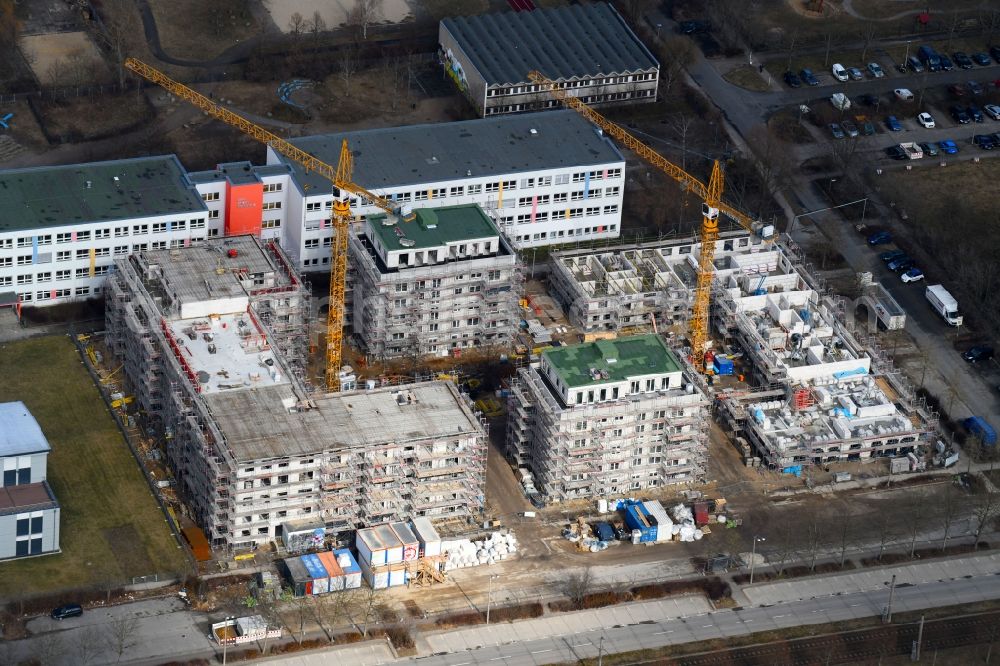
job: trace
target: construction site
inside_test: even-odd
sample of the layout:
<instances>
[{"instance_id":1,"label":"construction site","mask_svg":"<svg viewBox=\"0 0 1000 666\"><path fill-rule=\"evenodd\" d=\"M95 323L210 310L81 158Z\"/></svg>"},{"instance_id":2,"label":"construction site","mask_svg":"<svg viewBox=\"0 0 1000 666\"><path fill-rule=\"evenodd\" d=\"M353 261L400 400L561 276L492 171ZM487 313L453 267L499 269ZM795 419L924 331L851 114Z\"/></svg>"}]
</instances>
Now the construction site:
<instances>
[{"instance_id":1,"label":"construction site","mask_svg":"<svg viewBox=\"0 0 1000 666\"><path fill-rule=\"evenodd\" d=\"M397 217L370 215L362 230L350 236L350 258L353 271L352 308L353 329L368 354L381 358L458 354L464 349L481 348L509 349L517 324L521 275L518 259L506 240L478 205L465 205L415 210L415 222L401 225Z\"/></svg>"},{"instance_id":2,"label":"construction site","mask_svg":"<svg viewBox=\"0 0 1000 666\"><path fill-rule=\"evenodd\" d=\"M252 235L214 240L186 248L139 253L119 260L107 294L107 347L123 362L127 386L165 443L166 458L191 515L215 547L245 548L279 539L283 524L294 519L321 516L331 534L380 521L423 515L473 516L482 506L486 428L453 384L436 382L331 394L317 393L304 382L309 295L277 245L262 246Z\"/></svg>"}]
</instances>

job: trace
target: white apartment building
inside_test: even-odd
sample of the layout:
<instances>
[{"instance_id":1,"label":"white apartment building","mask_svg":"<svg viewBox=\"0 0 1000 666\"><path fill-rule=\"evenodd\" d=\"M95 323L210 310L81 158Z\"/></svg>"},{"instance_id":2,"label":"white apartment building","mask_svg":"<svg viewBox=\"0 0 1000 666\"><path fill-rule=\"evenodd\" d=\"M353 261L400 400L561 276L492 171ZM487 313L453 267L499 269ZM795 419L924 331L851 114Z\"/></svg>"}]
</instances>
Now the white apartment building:
<instances>
[{"instance_id":1,"label":"white apartment building","mask_svg":"<svg viewBox=\"0 0 1000 666\"><path fill-rule=\"evenodd\" d=\"M591 105L624 104L655 101L658 83L659 63L609 3L593 3L554 8L541 8L528 12L501 12L443 19L439 28L439 57L447 73L482 116L547 109L558 106L558 102L528 79L527 74L535 69L555 82L561 89Z\"/></svg>"},{"instance_id":2,"label":"white apartment building","mask_svg":"<svg viewBox=\"0 0 1000 666\"><path fill-rule=\"evenodd\" d=\"M520 281L517 258L506 241L478 205L416 209L414 221L407 222L388 216L370 216L363 231L350 237L350 261L354 271L352 330L359 336L368 353L381 357L459 354L464 349L489 347L509 348L519 317L518 301Z\"/></svg>"},{"instance_id":3,"label":"white apartment building","mask_svg":"<svg viewBox=\"0 0 1000 666\"><path fill-rule=\"evenodd\" d=\"M375 129L292 139L293 144L328 163L336 165L344 138L354 154L354 180L361 186L400 205L414 208L478 203L517 249L620 236L625 160L613 143L588 121L572 111L565 110L458 122ZM268 148L268 165L287 165L292 169L291 190L281 204L282 245L303 271L324 270L329 266L333 193L329 180L290 161ZM354 198L350 201L357 221L383 210Z\"/></svg>"},{"instance_id":4,"label":"white apartment building","mask_svg":"<svg viewBox=\"0 0 1000 666\"><path fill-rule=\"evenodd\" d=\"M685 376L682 364L659 335L641 335L544 350L538 363L520 370L510 396L506 456L520 468L530 470L543 497L549 502L634 492L670 484L694 482L703 475L707 436L707 400Z\"/></svg>"},{"instance_id":5,"label":"white apartment building","mask_svg":"<svg viewBox=\"0 0 1000 666\"><path fill-rule=\"evenodd\" d=\"M0 292L24 305L43 306L101 295L103 283L116 258L138 251L183 247L208 236L209 211L193 186L186 179L184 170L174 155L63 166L29 168L0 171Z\"/></svg>"}]
</instances>

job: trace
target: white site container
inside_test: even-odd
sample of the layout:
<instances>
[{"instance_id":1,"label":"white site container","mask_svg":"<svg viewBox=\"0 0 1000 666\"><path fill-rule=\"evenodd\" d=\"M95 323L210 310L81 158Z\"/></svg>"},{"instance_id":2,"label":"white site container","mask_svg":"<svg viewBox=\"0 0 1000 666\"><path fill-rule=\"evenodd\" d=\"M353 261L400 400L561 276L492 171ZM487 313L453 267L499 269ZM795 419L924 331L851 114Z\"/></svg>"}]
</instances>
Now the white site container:
<instances>
[{"instance_id":1,"label":"white site container","mask_svg":"<svg viewBox=\"0 0 1000 666\"><path fill-rule=\"evenodd\" d=\"M420 544L421 552L421 556L430 557L441 555L442 551L442 543L440 538L430 519L426 517L419 517L412 520L412 524L413 530L417 537Z\"/></svg>"}]
</instances>

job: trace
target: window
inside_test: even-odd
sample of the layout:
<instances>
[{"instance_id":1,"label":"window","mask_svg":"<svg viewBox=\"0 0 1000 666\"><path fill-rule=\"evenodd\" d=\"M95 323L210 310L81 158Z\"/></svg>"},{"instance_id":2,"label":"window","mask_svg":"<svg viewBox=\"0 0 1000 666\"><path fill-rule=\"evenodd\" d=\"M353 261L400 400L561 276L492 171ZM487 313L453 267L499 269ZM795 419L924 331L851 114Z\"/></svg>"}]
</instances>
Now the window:
<instances>
[{"instance_id":1,"label":"window","mask_svg":"<svg viewBox=\"0 0 1000 666\"><path fill-rule=\"evenodd\" d=\"M449 193L450 196L462 196L464 193L464 186L456 186L450 188Z\"/></svg>"},{"instance_id":2,"label":"window","mask_svg":"<svg viewBox=\"0 0 1000 666\"><path fill-rule=\"evenodd\" d=\"M535 185L535 178L525 178L521 180L521 188L533 188Z\"/></svg>"},{"instance_id":3,"label":"window","mask_svg":"<svg viewBox=\"0 0 1000 666\"><path fill-rule=\"evenodd\" d=\"M306 204L306 212L314 212L322 210L322 202L313 202Z\"/></svg>"},{"instance_id":4,"label":"window","mask_svg":"<svg viewBox=\"0 0 1000 666\"><path fill-rule=\"evenodd\" d=\"M610 205L604 207L603 212L606 214L618 213L618 204Z\"/></svg>"},{"instance_id":5,"label":"window","mask_svg":"<svg viewBox=\"0 0 1000 666\"><path fill-rule=\"evenodd\" d=\"M86 241L90 240L91 233L88 229L88 231L83 231L77 232L76 239L78 241Z\"/></svg>"},{"instance_id":6,"label":"window","mask_svg":"<svg viewBox=\"0 0 1000 666\"><path fill-rule=\"evenodd\" d=\"M569 174L562 174L554 176L554 185L561 185L568 184L570 178Z\"/></svg>"},{"instance_id":7,"label":"window","mask_svg":"<svg viewBox=\"0 0 1000 666\"><path fill-rule=\"evenodd\" d=\"M94 231L94 236L95 240L106 239L110 237L110 232L111 232L110 228L106 228L102 229L98 229Z\"/></svg>"},{"instance_id":8,"label":"window","mask_svg":"<svg viewBox=\"0 0 1000 666\"><path fill-rule=\"evenodd\" d=\"M443 188L435 188L430 191L431 198L442 198L446 196L447 189Z\"/></svg>"},{"instance_id":9,"label":"window","mask_svg":"<svg viewBox=\"0 0 1000 666\"><path fill-rule=\"evenodd\" d=\"M77 287L75 290L75 296L84 296L90 294L90 287Z\"/></svg>"},{"instance_id":10,"label":"window","mask_svg":"<svg viewBox=\"0 0 1000 666\"><path fill-rule=\"evenodd\" d=\"M282 183L265 183L263 186L263 192L267 193L282 192Z\"/></svg>"},{"instance_id":11,"label":"window","mask_svg":"<svg viewBox=\"0 0 1000 666\"><path fill-rule=\"evenodd\" d=\"M552 198L554 203L564 203L567 201L568 195L567 193L555 193Z\"/></svg>"},{"instance_id":12,"label":"window","mask_svg":"<svg viewBox=\"0 0 1000 666\"><path fill-rule=\"evenodd\" d=\"M116 227L114 231L115 237L123 237L129 235L129 227Z\"/></svg>"},{"instance_id":13,"label":"window","mask_svg":"<svg viewBox=\"0 0 1000 666\"><path fill-rule=\"evenodd\" d=\"M262 210L278 210L282 208L281 202L264 202L262 205Z\"/></svg>"},{"instance_id":14,"label":"window","mask_svg":"<svg viewBox=\"0 0 1000 666\"><path fill-rule=\"evenodd\" d=\"M319 239L306 239L303 246L307 249L314 249L319 247Z\"/></svg>"},{"instance_id":15,"label":"window","mask_svg":"<svg viewBox=\"0 0 1000 666\"><path fill-rule=\"evenodd\" d=\"M197 229L201 229L205 228L206 224L205 219L198 218L200 219L194 219L190 221L190 227L192 230Z\"/></svg>"},{"instance_id":16,"label":"window","mask_svg":"<svg viewBox=\"0 0 1000 666\"><path fill-rule=\"evenodd\" d=\"M123 245L121 246L115 246L113 252L115 256L127 255L129 249L128 245Z\"/></svg>"},{"instance_id":17,"label":"window","mask_svg":"<svg viewBox=\"0 0 1000 666\"><path fill-rule=\"evenodd\" d=\"M27 274L23 275L17 275L17 284L19 285L32 284L34 280L34 275Z\"/></svg>"},{"instance_id":18,"label":"window","mask_svg":"<svg viewBox=\"0 0 1000 666\"><path fill-rule=\"evenodd\" d=\"M56 243L65 243L72 242L73 238L73 234L69 232L65 232L61 233L56 233Z\"/></svg>"},{"instance_id":19,"label":"window","mask_svg":"<svg viewBox=\"0 0 1000 666\"><path fill-rule=\"evenodd\" d=\"M98 248L94 251L95 257L106 257L110 256L110 248L104 247L106 248Z\"/></svg>"},{"instance_id":20,"label":"window","mask_svg":"<svg viewBox=\"0 0 1000 666\"><path fill-rule=\"evenodd\" d=\"M140 224L132 227L133 233L135 235L143 235L148 233L148 224Z\"/></svg>"},{"instance_id":21,"label":"window","mask_svg":"<svg viewBox=\"0 0 1000 666\"><path fill-rule=\"evenodd\" d=\"M0 276L0 287L6 286L10 286L12 283L12 276Z\"/></svg>"},{"instance_id":22,"label":"window","mask_svg":"<svg viewBox=\"0 0 1000 666\"><path fill-rule=\"evenodd\" d=\"M32 246L32 237L19 237L17 240L17 247L21 248L30 247Z\"/></svg>"},{"instance_id":23,"label":"window","mask_svg":"<svg viewBox=\"0 0 1000 666\"><path fill-rule=\"evenodd\" d=\"M208 202L218 201L220 198L220 194L217 192L208 192L202 194L203 201Z\"/></svg>"},{"instance_id":24,"label":"window","mask_svg":"<svg viewBox=\"0 0 1000 666\"><path fill-rule=\"evenodd\" d=\"M57 281L70 280L72 277L72 272L68 268L64 270L57 270L55 273L55 278Z\"/></svg>"},{"instance_id":25,"label":"window","mask_svg":"<svg viewBox=\"0 0 1000 666\"><path fill-rule=\"evenodd\" d=\"M216 210L212 210L210 211L209 212L209 219L213 220L218 219L219 219L220 215L220 211Z\"/></svg>"},{"instance_id":26,"label":"window","mask_svg":"<svg viewBox=\"0 0 1000 666\"><path fill-rule=\"evenodd\" d=\"M8 257L0 257L0 267L7 267L12 266L13 262L12 258Z\"/></svg>"},{"instance_id":27,"label":"window","mask_svg":"<svg viewBox=\"0 0 1000 666\"><path fill-rule=\"evenodd\" d=\"M152 250L166 249L167 245L166 241L156 241L152 242L150 246Z\"/></svg>"},{"instance_id":28,"label":"window","mask_svg":"<svg viewBox=\"0 0 1000 666\"><path fill-rule=\"evenodd\" d=\"M414 196L414 200L426 200L428 197L428 190L417 190Z\"/></svg>"},{"instance_id":29,"label":"window","mask_svg":"<svg viewBox=\"0 0 1000 666\"><path fill-rule=\"evenodd\" d=\"M17 265L32 265L32 255L22 255L17 257Z\"/></svg>"}]
</instances>

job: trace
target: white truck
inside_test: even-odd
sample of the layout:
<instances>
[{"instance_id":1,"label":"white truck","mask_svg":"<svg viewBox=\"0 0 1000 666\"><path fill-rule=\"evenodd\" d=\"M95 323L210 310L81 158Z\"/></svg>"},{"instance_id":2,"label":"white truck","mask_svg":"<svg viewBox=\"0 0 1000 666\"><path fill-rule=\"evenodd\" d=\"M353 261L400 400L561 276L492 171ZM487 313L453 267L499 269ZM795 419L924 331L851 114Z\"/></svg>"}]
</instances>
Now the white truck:
<instances>
[{"instance_id":1,"label":"white truck","mask_svg":"<svg viewBox=\"0 0 1000 666\"><path fill-rule=\"evenodd\" d=\"M950 326L961 326L963 322L963 317L958 311L958 304L956 299L940 284L928 285L925 292L925 296L935 310Z\"/></svg>"},{"instance_id":2,"label":"white truck","mask_svg":"<svg viewBox=\"0 0 1000 666\"><path fill-rule=\"evenodd\" d=\"M917 143L913 142L905 142L898 144L909 160L920 159L924 157L923 151Z\"/></svg>"}]
</instances>

